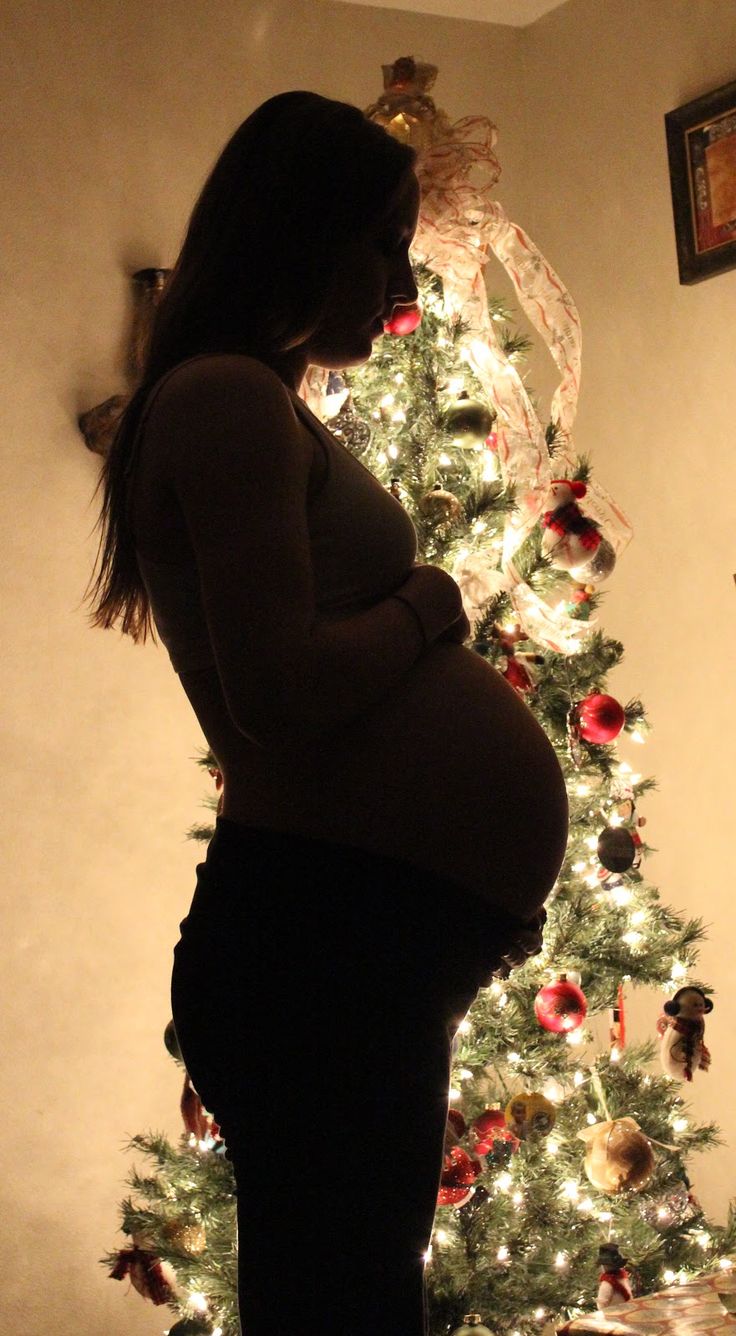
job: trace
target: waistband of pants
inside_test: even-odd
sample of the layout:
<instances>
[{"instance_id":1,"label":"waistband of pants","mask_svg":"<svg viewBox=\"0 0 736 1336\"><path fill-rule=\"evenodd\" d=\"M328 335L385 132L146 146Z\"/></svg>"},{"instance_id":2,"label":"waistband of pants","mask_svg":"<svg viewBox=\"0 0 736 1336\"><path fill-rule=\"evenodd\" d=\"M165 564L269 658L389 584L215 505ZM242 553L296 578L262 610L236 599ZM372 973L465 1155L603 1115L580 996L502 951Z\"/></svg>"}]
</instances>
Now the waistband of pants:
<instances>
[{"instance_id":1,"label":"waistband of pants","mask_svg":"<svg viewBox=\"0 0 736 1336\"><path fill-rule=\"evenodd\" d=\"M347 875L352 871L364 877L368 874L376 888L387 887L394 893L402 892L410 902L416 900L418 907L432 905L450 912L455 920L462 919L485 936L490 933L496 938L511 938L524 926L522 920L505 912L462 884L402 859L353 846L303 834L246 825L218 814L215 825L215 832L207 848L205 869L242 872L248 869L249 860L273 857L275 863L285 859L291 868L298 868L301 860L323 859L327 868L338 868Z\"/></svg>"}]
</instances>

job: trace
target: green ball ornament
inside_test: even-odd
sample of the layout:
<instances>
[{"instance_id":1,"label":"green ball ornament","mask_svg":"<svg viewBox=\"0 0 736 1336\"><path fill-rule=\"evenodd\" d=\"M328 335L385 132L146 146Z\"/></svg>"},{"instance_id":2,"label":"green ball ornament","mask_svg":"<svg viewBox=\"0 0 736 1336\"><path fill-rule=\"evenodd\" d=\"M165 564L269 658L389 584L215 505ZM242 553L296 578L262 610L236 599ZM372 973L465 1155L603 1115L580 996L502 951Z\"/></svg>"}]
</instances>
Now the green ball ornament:
<instances>
[{"instance_id":1,"label":"green ball ornament","mask_svg":"<svg viewBox=\"0 0 736 1336\"><path fill-rule=\"evenodd\" d=\"M476 1313L469 1313L464 1316L463 1324L454 1331L450 1336L494 1336L490 1329L482 1323L481 1315Z\"/></svg>"},{"instance_id":2,"label":"green ball ornament","mask_svg":"<svg viewBox=\"0 0 736 1336\"><path fill-rule=\"evenodd\" d=\"M446 430L453 438L453 444L465 449L474 449L483 444L493 427L494 417L485 404L478 400L472 399L464 390L446 411L444 425Z\"/></svg>"},{"instance_id":3,"label":"green ball ornament","mask_svg":"<svg viewBox=\"0 0 736 1336\"><path fill-rule=\"evenodd\" d=\"M173 1018L167 1025L164 1034L164 1043L167 1050L172 1057L177 1061L183 1061L174 1025Z\"/></svg>"}]
</instances>

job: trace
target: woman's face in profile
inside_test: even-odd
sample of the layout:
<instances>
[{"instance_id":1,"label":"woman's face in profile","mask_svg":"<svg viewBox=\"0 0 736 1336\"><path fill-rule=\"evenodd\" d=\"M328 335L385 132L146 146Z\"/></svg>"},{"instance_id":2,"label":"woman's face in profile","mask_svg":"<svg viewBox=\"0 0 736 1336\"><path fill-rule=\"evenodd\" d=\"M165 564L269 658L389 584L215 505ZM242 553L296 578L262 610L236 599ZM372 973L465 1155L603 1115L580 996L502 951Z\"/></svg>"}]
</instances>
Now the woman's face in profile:
<instances>
[{"instance_id":1,"label":"woman's face in profile","mask_svg":"<svg viewBox=\"0 0 736 1336\"><path fill-rule=\"evenodd\" d=\"M370 358L374 340L383 333L383 322L389 318L395 302L413 302L418 294L409 259L409 248L417 226L420 202L420 186L413 169L406 174L388 209L381 218L362 231L339 255L333 273L328 303L321 325L305 346L310 363L336 369L361 364Z\"/></svg>"}]
</instances>

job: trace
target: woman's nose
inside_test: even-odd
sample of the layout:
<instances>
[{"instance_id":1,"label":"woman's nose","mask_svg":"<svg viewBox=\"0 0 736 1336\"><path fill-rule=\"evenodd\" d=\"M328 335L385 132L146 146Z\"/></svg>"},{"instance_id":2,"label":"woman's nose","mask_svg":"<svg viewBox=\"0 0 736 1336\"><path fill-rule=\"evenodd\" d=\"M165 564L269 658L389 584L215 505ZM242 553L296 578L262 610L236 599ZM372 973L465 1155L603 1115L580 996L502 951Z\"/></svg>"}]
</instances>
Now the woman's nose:
<instances>
[{"instance_id":1,"label":"woman's nose","mask_svg":"<svg viewBox=\"0 0 736 1336\"><path fill-rule=\"evenodd\" d=\"M390 286L391 298L398 303L407 303L416 302L419 294L408 255L403 260L398 272Z\"/></svg>"}]
</instances>

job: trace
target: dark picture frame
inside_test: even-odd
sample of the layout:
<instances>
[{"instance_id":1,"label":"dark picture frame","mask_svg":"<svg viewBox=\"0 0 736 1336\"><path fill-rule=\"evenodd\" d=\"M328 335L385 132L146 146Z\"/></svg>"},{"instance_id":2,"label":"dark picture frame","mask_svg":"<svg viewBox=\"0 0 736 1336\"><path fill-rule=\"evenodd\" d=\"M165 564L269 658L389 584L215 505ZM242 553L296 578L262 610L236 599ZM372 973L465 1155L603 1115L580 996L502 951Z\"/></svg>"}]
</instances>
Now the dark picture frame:
<instances>
[{"instance_id":1,"label":"dark picture frame","mask_svg":"<svg viewBox=\"0 0 736 1336\"><path fill-rule=\"evenodd\" d=\"M680 284L692 284L736 267L736 80L665 114L665 123Z\"/></svg>"}]
</instances>

